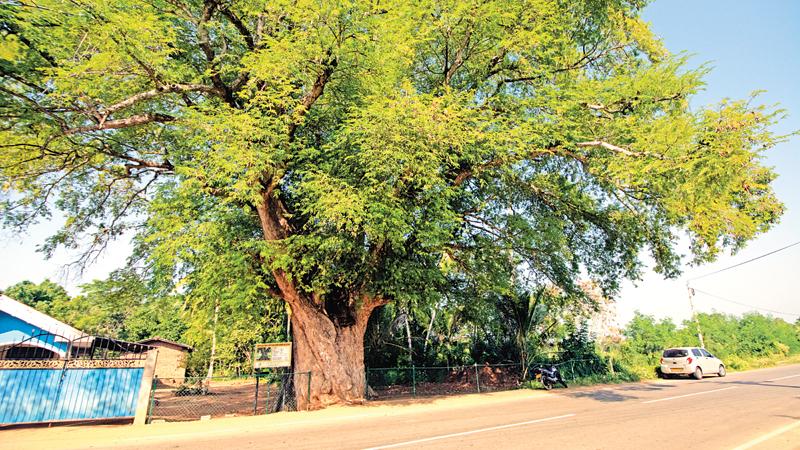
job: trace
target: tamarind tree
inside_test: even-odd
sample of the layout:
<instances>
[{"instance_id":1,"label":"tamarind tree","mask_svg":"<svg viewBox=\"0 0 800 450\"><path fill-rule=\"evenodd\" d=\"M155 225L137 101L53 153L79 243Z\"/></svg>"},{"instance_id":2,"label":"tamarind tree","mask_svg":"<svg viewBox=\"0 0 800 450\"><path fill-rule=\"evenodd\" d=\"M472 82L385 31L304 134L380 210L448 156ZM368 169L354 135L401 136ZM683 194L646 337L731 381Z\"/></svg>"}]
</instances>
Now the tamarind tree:
<instances>
[{"instance_id":1,"label":"tamarind tree","mask_svg":"<svg viewBox=\"0 0 800 450\"><path fill-rule=\"evenodd\" d=\"M658 272L674 277L680 265L674 236L683 230L690 235L695 262L713 259L723 248L735 249L776 222L783 209L769 185L776 175L761 164L762 153L783 139L770 131L781 112L746 100L690 109L689 98L703 86L704 69L688 69L683 58L670 55L639 16L643 0L312 0L11 0L0 6L0 177L3 224L17 231L60 212L61 226L41 247L46 254L61 246L80 250L82 263L91 262L114 237L133 232L149 267L183 291L208 298L245 289L290 305L296 372L313 372L311 384L297 383L300 407L361 400L365 391L363 336L371 312L388 302L423 302L459 285L511 293L511 283L545 284L578 294L577 279L590 279L612 294L621 279L640 276L642 250L649 250Z\"/></svg>"}]
</instances>

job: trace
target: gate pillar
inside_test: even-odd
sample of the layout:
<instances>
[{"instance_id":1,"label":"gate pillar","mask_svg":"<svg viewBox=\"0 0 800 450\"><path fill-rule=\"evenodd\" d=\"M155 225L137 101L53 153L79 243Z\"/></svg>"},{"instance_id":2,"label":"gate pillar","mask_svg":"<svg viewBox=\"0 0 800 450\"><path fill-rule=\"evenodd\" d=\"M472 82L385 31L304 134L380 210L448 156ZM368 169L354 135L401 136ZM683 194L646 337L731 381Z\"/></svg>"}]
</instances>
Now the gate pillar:
<instances>
[{"instance_id":1,"label":"gate pillar","mask_svg":"<svg viewBox=\"0 0 800 450\"><path fill-rule=\"evenodd\" d=\"M142 377L136 405L136 409L134 421L134 425L142 425L146 423L148 411L150 404L151 389L153 389L153 377L154 377L158 351L156 348L147 352L144 369Z\"/></svg>"}]
</instances>

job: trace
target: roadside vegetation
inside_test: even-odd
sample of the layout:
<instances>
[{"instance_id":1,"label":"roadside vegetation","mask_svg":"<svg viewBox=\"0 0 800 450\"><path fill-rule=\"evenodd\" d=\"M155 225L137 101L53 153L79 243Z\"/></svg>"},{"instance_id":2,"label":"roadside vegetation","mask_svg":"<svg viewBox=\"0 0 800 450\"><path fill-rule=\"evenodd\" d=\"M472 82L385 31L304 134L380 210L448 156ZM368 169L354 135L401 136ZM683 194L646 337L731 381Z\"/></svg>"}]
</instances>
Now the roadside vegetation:
<instances>
[{"instance_id":1,"label":"roadside vegetation","mask_svg":"<svg viewBox=\"0 0 800 450\"><path fill-rule=\"evenodd\" d=\"M589 291L584 302L568 299L551 289L494 300L452 296L453 303L439 308L397 308L390 305L381 309L370 322L365 343L367 369L418 367L420 380L425 377L424 367L449 368L486 364L501 365L504 371L523 375L526 369L537 364L557 364L573 385L623 382L654 378L663 348L698 345L695 321L678 322L637 313L622 329L612 326L613 303L584 286ZM71 298L63 287L48 280L38 284L27 281L6 288L6 294L85 331L133 341L155 336L188 343L196 348L190 359L189 376L205 376L213 363L215 376L245 377L252 372L251 351L256 343L286 340L286 312L278 307L270 311L268 302L241 309L232 308L219 311L215 328L207 325L214 319L203 315L181 295L158 296L130 272L119 271L104 280L83 285L81 294ZM800 319L794 323L757 313L749 313L739 316L717 313L700 313L697 317L708 350L724 361L729 371L744 370L800 361ZM392 371L386 382L401 382L403 371ZM215 332L217 342L212 354L212 337Z\"/></svg>"},{"instance_id":2,"label":"roadside vegetation","mask_svg":"<svg viewBox=\"0 0 800 450\"><path fill-rule=\"evenodd\" d=\"M725 363L729 371L743 370L769 366L788 361L797 361L800 356L800 319L792 324L781 319L762 315L757 313L750 313L740 316L714 313L710 314L698 314L698 319L707 349ZM698 346L695 323L687 321L677 325L668 319L658 321L652 317L637 313L624 330L625 341L608 352L609 356L625 361L629 371L643 378L655 377L654 367L658 365L662 350L667 347L688 346Z\"/></svg>"}]
</instances>

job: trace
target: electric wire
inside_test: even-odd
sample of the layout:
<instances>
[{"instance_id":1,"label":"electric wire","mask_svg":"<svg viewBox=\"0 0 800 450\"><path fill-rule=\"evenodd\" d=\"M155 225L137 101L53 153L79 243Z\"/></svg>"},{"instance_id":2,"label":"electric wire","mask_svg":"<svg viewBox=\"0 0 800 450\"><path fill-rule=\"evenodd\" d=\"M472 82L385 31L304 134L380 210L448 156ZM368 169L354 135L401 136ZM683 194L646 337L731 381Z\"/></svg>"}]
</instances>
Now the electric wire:
<instances>
[{"instance_id":1,"label":"electric wire","mask_svg":"<svg viewBox=\"0 0 800 450\"><path fill-rule=\"evenodd\" d=\"M777 253L790 248L797 245L800 245L800 241L798 241L778 249L761 255L725 268L690 279L687 282L693 281L713 275L735 268Z\"/></svg>"},{"instance_id":2,"label":"electric wire","mask_svg":"<svg viewBox=\"0 0 800 450\"><path fill-rule=\"evenodd\" d=\"M755 306L736 301L714 294L696 288L692 288L694 292L701 293L708 296L724 301L742 306L751 308L759 310L783 315L800 317L800 313L793 313L781 311L774 310Z\"/></svg>"},{"instance_id":3,"label":"electric wire","mask_svg":"<svg viewBox=\"0 0 800 450\"><path fill-rule=\"evenodd\" d=\"M733 265L690 279L686 283L688 288L690 288L692 292L696 292L730 303L762 311L783 315L800 317L800 314L774 310L760 307L736 301L702 290L690 286L690 282L713 275L750 263L796 246L800 244L800 240L780 248Z\"/></svg>"}]
</instances>

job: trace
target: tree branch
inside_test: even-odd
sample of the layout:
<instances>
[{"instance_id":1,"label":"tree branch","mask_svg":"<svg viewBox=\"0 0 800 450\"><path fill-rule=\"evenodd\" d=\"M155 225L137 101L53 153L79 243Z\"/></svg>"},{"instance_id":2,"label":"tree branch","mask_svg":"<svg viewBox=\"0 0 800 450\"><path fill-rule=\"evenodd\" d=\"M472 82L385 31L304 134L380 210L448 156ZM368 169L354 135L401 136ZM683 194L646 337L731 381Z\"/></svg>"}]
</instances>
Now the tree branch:
<instances>
[{"instance_id":1,"label":"tree branch","mask_svg":"<svg viewBox=\"0 0 800 450\"><path fill-rule=\"evenodd\" d=\"M617 146L604 141L597 140L593 141L580 142L575 144L578 147L600 147L619 153L623 154L627 156L642 156L642 153L634 152L631 151L622 147Z\"/></svg>"},{"instance_id":2,"label":"tree branch","mask_svg":"<svg viewBox=\"0 0 800 450\"><path fill-rule=\"evenodd\" d=\"M251 50L255 50L255 44L253 36L241 20L230 10L228 6L224 6L217 4L219 11L230 21L243 37L247 46Z\"/></svg>"},{"instance_id":3,"label":"tree branch","mask_svg":"<svg viewBox=\"0 0 800 450\"><path fill-rule=\"evenodd\" d=\"M454 187L460 185L469 178L477 171L501 166L505 162L500 159L494 159L482 164L476 165L463 170L457 175L453 182Z\"/></svg>"},{"instance_id":4,"label":"tree branch","mask_svg":"<svg viewBox=\"0 0 800 450\"><path fill-rule=\"evenodd\" d=\"M224 99L233 106L235 105L230 91L223 81L220 75L216 70L215 54L210 42L208 31L205 26L210 20L214 12L218 5L215 1L207 0L204 3L203 13L200 21L197 26L198 43L205 56L211 70L210 77L214 86L224 93Z\"/></svg>"},{"instance_id":5,"label":"tree branch","mask_svg":"<svg viewBox=\"0 0 800 450\"><path fill-rule=\"evenodd\" d=\"M64 135L70 135L94 131L124 128L155 122L164 123L175 120L175 118L171 116L155 113L157 114L145 114L132 116L127 118L107 121L95 125L71 128L64 131Z\"/></svg>"},{"instance_id":6,"label":"tree branch","mask_svg":"<svg viewBox=\"0 0 800 450\"><path fill-rule=\"evenodd\" d=\"M142 101L148 100L163 94L181 92L203 92L213 94L224 98L224 92L216 87L199 84L166 84L158 87L149 91L142 92L110 106L103 110L103 120L100 122L104 122L106 117L120 110L124 109Z\"/></svg>"},{"instance_id":7,"label":"tree branch","mask_svg":"<svg viewBox=\"0 0 800 450\"><path fill-rule=\"evenodd\" d=\"M621 99L610 104L590 103L586 103L585 106L589 109L609 114L622 113L632 109L635 102L641 101L651 103L657 103L675 100L683 98L685 94L680 92L671 95L660 97L642 99L638 95L628 99Z\"/></svg>"},{"instance_id":8,"label":"tree branch","mask_svg":"<svg viewBox=\"0 0 800 450\"><path fill-rule=\"evenodd\" d=\"M16 35L20 42L21 42L36 53L45 60L53 67L58 67L58 64L54 57L47 52L41 49L34 45L31 41L21 34L19 29L17 25L12 21L4 21L3 25L6 30L10 33Z\"/></svg>"},{"instance_id":9,"label":"tree branch","mask_svg":"<svg viewBox=\"0 0 800 450\"><path fill-rule=\"evenodd\" d=\"M581 69L586 67L608 54L614 51L624 48L624 45L618 45L607 49L595 55L592 55L595 49L584 55L576 62L569 66L555 69L548 73L543 73L527 76L522 76L514 78L508 78L501 80L500 84L528 81L532 81L540 79L546 76L568 71Z\"/></svg>"},{"instance_id":10,"label":"tree branch","mask_svg":"<svg viewBox=\"0 0 800 450\"><path fill-rule=\"evenodd\" d=\"M302 108L298 116L303 117L311 107L323 93L326 85L328 82L337 64L337 60L331 56L332 51L328 50L328 56L323 64L322 72L318 75L314 83L308 93L302 98L301 103ZM290 140L293 139L296 130L299 125L298 121L294 121L289 126L289 134Z\"/></svg>"},{"instance_id":11,"label":"tree branch","mask_svg":"<svg viewBox=\"0 0 800 450\"><path fill-rule=\"evenodd\" d=\"M444 84L449 85L452 78L455 74L458 69L462 66L465 61L466 53L470 43L471 35L472 31L472 27L468 27L466 31L464 40L462 44L456 52L453 63L448 69L445 74Z\"/></svg>"}]
</instances>

